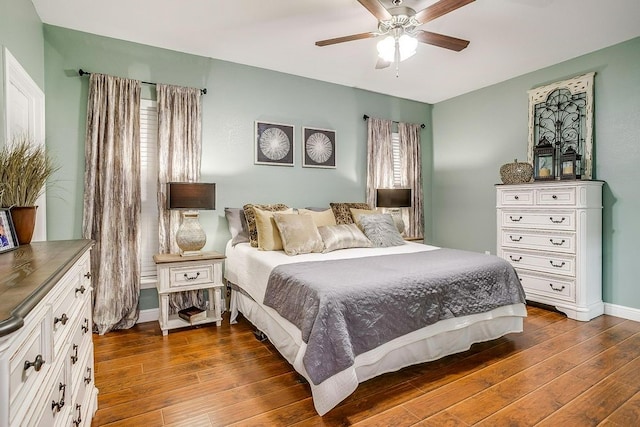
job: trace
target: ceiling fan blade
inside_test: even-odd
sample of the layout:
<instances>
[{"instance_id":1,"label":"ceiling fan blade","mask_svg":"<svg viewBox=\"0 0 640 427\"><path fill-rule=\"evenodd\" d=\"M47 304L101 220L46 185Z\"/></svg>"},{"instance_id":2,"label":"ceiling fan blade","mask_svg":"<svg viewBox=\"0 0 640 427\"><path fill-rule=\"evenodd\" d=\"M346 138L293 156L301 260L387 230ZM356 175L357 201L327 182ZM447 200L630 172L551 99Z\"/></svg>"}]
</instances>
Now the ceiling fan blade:
<instances>
[{"instance_id":1,"label":"ceiling fan blade","mask_svg":"<svg viewBox=\"0 0 640 427\"><path fill-rule=\"evenodd\" d=\"M391 64L391 62L386 61L383 59L379 57L378 56L377 61L375 67L375 69L383 69L389 67Z\"/></svg>"},{"instance_id":2,"label":"ceiling fan blade","mask_svg":"<svg viewBox=\"0 0 640 427\"><path fill-rule=\"evenodd\" d=\"M475 1L476 0L441 0L416 13L415 18L421 25L444 15Z\"/></svg>"},{"instance_id":3,"label":"ceiling fan blade","mask_svg":"<svg viewBox=\"0 0 640 427\"><path fill-rule=\"evenodd\" d=\"M325 46L345 42L375 37L379 34L372 32L368 32L366 33L362 33L324 40L319 41L315 42L315 46Z\"/></svg>"},{"instance_id":4,"label":"ceiling fan blade","mask_svg":"<svg viewBox=\"0 0 640 427\"><path fill-rule=\"evenodd\" d=\"M359 3L364 7L380 21L384 20L388 20L392 19L392 16L387 10L380 2L379 0L358 0Z\"/></svg>"},{"instance_id":5,"label":"ceiling fan blade","mask_svg":"<svg viewBox=\"0 0 640 427\"><path fill-rule=\"evenodd\" d=\"M468 40L461 39L436 33L420 30L415 35L416 39L420 42L448 49L455 51L460 51L466 48L469 44Z\"/></svg>"}]
</instances>

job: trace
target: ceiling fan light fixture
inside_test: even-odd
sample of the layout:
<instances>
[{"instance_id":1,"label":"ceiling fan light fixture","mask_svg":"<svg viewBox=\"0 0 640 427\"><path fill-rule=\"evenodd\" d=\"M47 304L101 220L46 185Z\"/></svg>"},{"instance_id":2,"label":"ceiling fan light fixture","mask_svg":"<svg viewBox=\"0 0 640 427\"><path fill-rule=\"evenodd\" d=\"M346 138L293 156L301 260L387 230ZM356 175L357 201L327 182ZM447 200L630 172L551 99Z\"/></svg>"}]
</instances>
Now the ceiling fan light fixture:
<instances>
[{"instance_id":1,"label":"ceiling fan light fixture","mask_svg":"<svg viewBox=\"0 0 640 427\"><path fill-rule=\"evenodd\" d=\"M389 35L377 43L378 56L388 62L395 62L396 58L396 48L398 49L399 55L399 61L403 61L415 55L418 43L417 39L406 34L402 34L399 38Z\"/></svg>"}]
</instances>

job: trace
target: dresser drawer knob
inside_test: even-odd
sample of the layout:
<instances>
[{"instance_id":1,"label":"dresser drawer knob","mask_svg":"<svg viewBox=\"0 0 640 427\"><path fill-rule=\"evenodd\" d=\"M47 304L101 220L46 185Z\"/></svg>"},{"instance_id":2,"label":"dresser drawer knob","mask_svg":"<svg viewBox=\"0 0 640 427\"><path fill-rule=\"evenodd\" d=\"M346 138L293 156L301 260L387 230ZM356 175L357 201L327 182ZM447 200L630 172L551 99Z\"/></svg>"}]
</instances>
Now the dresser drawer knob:
<instances>
[{"instance_id":1,"label":"dresser drawer knob","mask_svg":"<svg viewBox=\"0 0 640 427\"><path fill-rule=\"evenodd\" d=\"M519 218L515 218L511 216L509 217L511 221L515 222L519 222L521 221L523 217L521 216L517 217Z\"/></svg>"},{"instance_id":2,"label":"dresser drawer knob","mask_svg":"<svg viewBox=\"0 0 640 427\"><path fill-rule=\"evenodd\" d=\"M517 258L514 258L514 257L510 255L509 258L510 256L511 261L515 262L519 262L523 259L522 258L521 256Z\"/></svg>"},{"instance_id":3,"label":"dresser drawer knob","mask_svg":"<svg viewBox=\"0 0 640 427\"><path fill-rule=\"evenodd\" d=\"M517 195L515 195L514 198L515 200L519 200L519 196Z\"/></svg>"},{"instance_id":4,"label":"dresser drawer knob","mask_svg":"<svg viewBox=\"0 0 640 427\"><path fill-rule=\"evenodd\" d=\"M550 217L550 221L555 224L560 224L564 222L565 218L566 217L563 217L559 220L554 220L554 218L552 217Z\"/></svg>"},{"instance_id":5,"label":"dresser drawer knob","mask_svg":"<svg viewBox=\"0 0 640 427\"><path fill-rule=\"evenodd\" d=\"M87 289L83 286L79 287L81 288L76 288L75 291L76 295L79 291L83 295L86 290Z\"/></svg>"},{"instance_id":6,"label":"dresser drawer knob","mask_svg":"<svg viewBox=\"0 0 640 427\"><path fill-rule=\"evenodd\" d=\"M24 365L24 369L25 371L29 369L31 367L33 367L36 372L40 371L40 370L42 366L45 362L41 354L38 354L34 360L33 362L27 361L25 361Z\"/></svg>"},{"instance_id":7,"label":"dresser drawer knob","mask_svg":"<svg viewBox=\"0 0 640 427\"><path fill-rule=\"evenodd\" d=\"M84 274L84 277L88 279L90 279L92 276L90 272L88 272Z\"/></svg>"},{"instance_id":8,"label":"dresser drawer knob","mask_svg":"<svg viewBox=\"0 0 640 427\"><path fill-rule=\"evenodd\" d=\"M66 324L69 319L65 312L64 312L60 318L56 317L54 317L54 325L58 323L59 322L63 324L61 325L66 325Z\"/></svg>"},{"instance_id":9,"label":"dresser drawer knob","mask_svg":"<svg viewBox=\"0 0 640 427\"><path fill-rule=\"evenodd\" d=\"M550 239L550 241L553 245L558 246L562 246L565 242L565 241L563 238L560 242L556 242L552 239Z\"/></svg>"},{"instance_id":10,"label":"dresser drawer knob","mask_svg":"<svg viewBox=\"0 0 640 427\"><path fill-rule=\"evenodd\" d=\"M554 200L558 198L557 197L556 195L552 195L552 197Z\"/></svg>"},{"instance_id":11,"label":"dresser drawer knob","mask_svg":"<svg viewBox=\"0 0 640 427\"><path fill-rule=\"evenodd\" d=\"M554 260L550 260L550 264L554 267L557 268L561 268L565 266L565 262L564 261L560 264L556 264L552 261Z\"/></svg>"},{"instance_id":12,"label":"dresser drawer knob","mask_svg":"<svg viewBox=\"0 0 640 427\"><path fill-rule=\"evenodd\" d=\"M562 292L565 288L564 284L559 287L560 288L554 287L554 285L550 283L549 285L553 291L560 292Z\"/></svg>"},{"instance_id":13,"label":"dresser drawer knob","mask_svg":"<svg viewBox=\"0 0 640 427\"><path fill-rule=\"evenodd\" d=\"M199 277L200 273L201 272L196 272L196 274L192 276L190 276L186 273L184 273L184 278L187 280L195 280Z\"/></svg>"},{"instance_id":14,"label":"dresser drawer knob","mask_svg":"<svg viewBox=\"0 0 640 427\"><path fill-rule=\"evenodd\" d=\"M522 236L517 237L519 238L514 238L514 237L510 235L509 237L511 241L516 242L520 242L522 240Z\"/></svg>"}]
</instances>

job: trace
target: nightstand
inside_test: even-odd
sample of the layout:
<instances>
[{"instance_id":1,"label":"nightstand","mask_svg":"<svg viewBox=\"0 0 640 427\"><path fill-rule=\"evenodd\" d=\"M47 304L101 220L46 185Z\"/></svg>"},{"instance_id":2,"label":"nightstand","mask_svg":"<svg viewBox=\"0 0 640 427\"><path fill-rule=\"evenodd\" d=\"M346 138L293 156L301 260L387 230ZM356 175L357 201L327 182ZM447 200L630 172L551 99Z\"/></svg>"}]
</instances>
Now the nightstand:
<instances>
[{"instance_id":1,"label":"nightstand","mask_svg":"<svg viewBox=\"0 0 640 427\"><path fill-rule=\"evenodd\" d=\"M424 243L424 238L420 237L410 237L406 236L405 235L404 240L413 242L418 243Z\"/></svg>"},{"instance_id":2,"label":"nightstand","mask_svg":"<svg viewBox=\"0 0 640 427\"><path fill-rule=\"evenodd\" d=\"M216 252L204 252L197 256L181 256L177 254L157 254L153 256L157 269L157 288L159 299L159 322L163 335L167 335L168 330L178 328L216 322L217 326L221 325L222 318L221 301L221 293L224 286L222 279L222 266L225 256ZM192 323L186 321L180 318L177 313L169 314L169 297L171 293L194 290L208 290L208 309L206 318Z\"/></svg>"}]
</instances>

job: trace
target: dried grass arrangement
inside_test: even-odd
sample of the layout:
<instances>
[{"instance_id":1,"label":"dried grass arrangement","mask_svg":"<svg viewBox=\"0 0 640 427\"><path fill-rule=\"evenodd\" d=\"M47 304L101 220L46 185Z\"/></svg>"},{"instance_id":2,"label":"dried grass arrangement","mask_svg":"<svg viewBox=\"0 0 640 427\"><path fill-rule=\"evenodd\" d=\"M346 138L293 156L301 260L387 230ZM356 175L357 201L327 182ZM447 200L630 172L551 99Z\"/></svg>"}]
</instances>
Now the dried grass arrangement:
<instances>
[{"instance_id":1,"label":"dried grass arrangement","mask_svg":"<svg viewBox=\"0 0 640 427\"><path fill-rule=\"evenodd\" d=\"M59 168L46 153L45 148L42 144L36 144L27 134L14 137L12 141L0 149L0 207L29 206L34 206L39 196L43 194L46 182Z\"/></svg>"}]
</instances>

